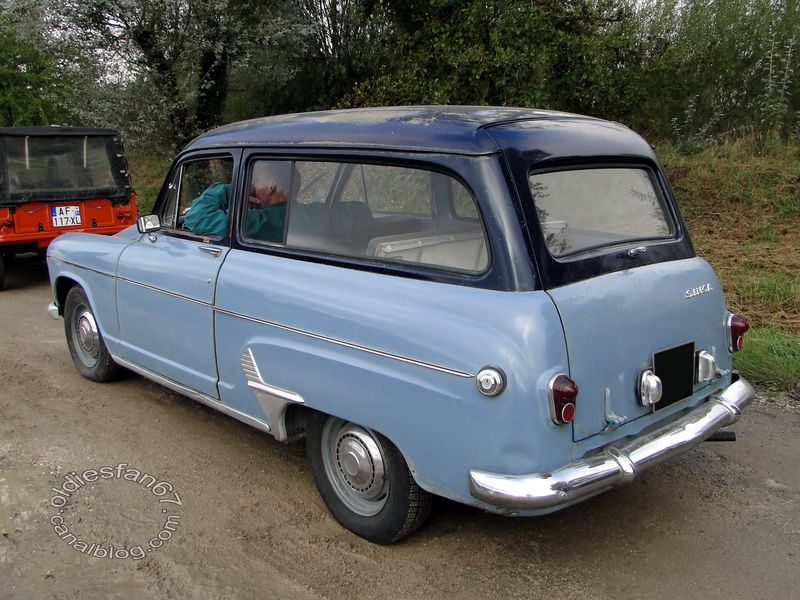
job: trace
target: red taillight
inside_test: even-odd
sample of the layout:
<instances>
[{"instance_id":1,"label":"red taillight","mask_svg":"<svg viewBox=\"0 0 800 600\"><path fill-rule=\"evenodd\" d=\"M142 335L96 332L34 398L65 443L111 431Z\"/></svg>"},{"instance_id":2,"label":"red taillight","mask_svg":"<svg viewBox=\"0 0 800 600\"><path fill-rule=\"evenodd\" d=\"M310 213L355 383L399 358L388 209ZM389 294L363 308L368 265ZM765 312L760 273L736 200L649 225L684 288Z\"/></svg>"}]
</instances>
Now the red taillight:
<instances>
[{"instance_id":1,"label":"red taillight","mask_svg":"<svg viewBox=\"0 0 800 600\"><path fill-rule=\"evenodd\" d=\"M730 352L737 352L743 349L744 335L749 329L749 324L745 318L737 315L731 315L728 321L729 345Z\"/></svg>"},{"instance_id":2,"label":"red taillight","mask_svg":"<svg viewBox=\"0 0 800 600\"><path fill-rule=\"evenodd\" d=\"M564 374L558 374L549 382L548 391L551 418L556 425L563 425L572 422L575 416L576 410L576 399L579 392L577 384Z\"/></svg>"}]
</instances>

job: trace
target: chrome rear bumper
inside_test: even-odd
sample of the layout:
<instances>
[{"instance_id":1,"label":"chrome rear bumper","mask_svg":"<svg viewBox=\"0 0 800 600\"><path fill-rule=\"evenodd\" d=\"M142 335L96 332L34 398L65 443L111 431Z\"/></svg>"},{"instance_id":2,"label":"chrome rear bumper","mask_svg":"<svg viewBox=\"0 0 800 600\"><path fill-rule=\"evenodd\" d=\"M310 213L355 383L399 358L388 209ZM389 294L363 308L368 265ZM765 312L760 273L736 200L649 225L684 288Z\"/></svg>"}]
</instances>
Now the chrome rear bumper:
<instances>
[{"instance_id":1,"label":"chrome rear bumper","mask_svg":"<svg viewBox=\"0 0 800 600\"><path fill-rule=\"evenodd\" d=\"M742 408L754 398L753 388L745 379L739 379L724 390L679 419L648 433L612 444L599 453L573 462L546 473L507 475L476 470L470 470L470 491L475 498L490 505L511 510L546 509L568 504L610 488L630 482L636 477L637 473L669 459L699 444L721 428L735 423L739 418Z\"/></svg>"}]
</instances>

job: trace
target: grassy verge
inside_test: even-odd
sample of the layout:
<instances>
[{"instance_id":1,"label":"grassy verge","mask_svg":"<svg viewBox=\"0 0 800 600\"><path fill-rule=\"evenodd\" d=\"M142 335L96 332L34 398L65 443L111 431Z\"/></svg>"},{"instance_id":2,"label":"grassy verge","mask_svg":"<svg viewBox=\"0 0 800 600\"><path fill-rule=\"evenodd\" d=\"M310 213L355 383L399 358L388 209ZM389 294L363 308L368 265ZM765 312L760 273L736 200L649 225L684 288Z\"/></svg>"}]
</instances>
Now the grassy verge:
<instances>
[{"instance_id":1,"label":"grassy verge","mask_svg":"<svg viewBox=\"0 0 800 600\"><path fill-rule=\"evenodd\" d=\"M791 390L792 385L800 381L800 339L796 336L782 332L770 327L762 327L748 333L744 349L735 356L735 366L751 383L770 388L784 390Z\"/></svg>"},{"instance_id":2,"label":"grassy verge","mask_svg":"<svg viewBox=\"0 0 800 600\"><path fill-rule=\"evenodd\" d=\"M659 155L668 172L697 251L713 265L721 280L730 309L747 317L753 327L745 337L745 350L735 357L735 365L751 382L782 391L793 391L800 380L800 146L773 142L763 143L744 139L707 148L697 153L686 154L671 146L660 146Z\"/></svg>"}]
</instances>

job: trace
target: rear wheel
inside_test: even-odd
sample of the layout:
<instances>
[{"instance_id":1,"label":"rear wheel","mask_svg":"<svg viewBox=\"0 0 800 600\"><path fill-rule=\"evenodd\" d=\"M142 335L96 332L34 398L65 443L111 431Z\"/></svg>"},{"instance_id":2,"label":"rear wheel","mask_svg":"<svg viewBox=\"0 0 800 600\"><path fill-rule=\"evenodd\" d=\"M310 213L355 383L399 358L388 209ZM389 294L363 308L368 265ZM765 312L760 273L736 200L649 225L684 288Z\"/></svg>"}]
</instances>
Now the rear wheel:
<instances>
[{"instance_id":1,"label":"rear wheel","mask_svg":"<svg viewBox=\"0 0 800 600\"><path fill-rule=\"evenodd\" d=\"M5 258L1 253L0 256L0 290L2 290L4 286L5 272Z\"/></svg>"},{"instance_id":2,"label":"rear wheel","mask_svg":"<svg viewBox=\"0 0 800 600\"><path fill-rule=\"evenodd\" d=\"M81 287L76 285L67 294L64 307L64 321L66 338L72 359L80 373L86 378L98 382L105 382L113 380L120 375L122 368L114 362L104 342L85 292Z\"/></svg>"},{"instance_id":3,"label":"rear wheel","mask_svg":"<svg viewBox=\"0 0 800 600\"><path fill-rule=\"evenodd\" d=\"M350 531L370 541L381 544L388 544L398 541L415 531L427 518L431 505L431 496L417 485L401 453L389 440L380 434L352 423L321 413L314 413L309 420L307 430L307 450L315 482L324 501L335 518Z\"/></svg>"}]
</instances>

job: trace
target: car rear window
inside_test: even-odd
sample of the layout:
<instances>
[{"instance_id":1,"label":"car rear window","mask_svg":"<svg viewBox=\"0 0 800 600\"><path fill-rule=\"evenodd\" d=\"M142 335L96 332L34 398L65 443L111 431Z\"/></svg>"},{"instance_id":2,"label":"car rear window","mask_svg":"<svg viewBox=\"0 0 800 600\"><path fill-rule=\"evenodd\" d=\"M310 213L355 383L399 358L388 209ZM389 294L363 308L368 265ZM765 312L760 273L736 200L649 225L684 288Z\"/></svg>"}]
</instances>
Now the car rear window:
<instances>
[{"instance_id":1,"label":"car rear window","mask_svg":"<svg viewBox=\"0 0 800 600\"><path fill-rule=\"evenodd\" d=\"M556 258L562 258L609 246L639 241L667 239L674 235L675 227L660 195L655 188L652 177L646 168L591 168L529 173L529 185L548 251Z\"/></svg>"},{"instance_id":2,"label":"car rear window","mask_svg":"<svg viewBox=\"0 0 800 600\"><path fill-rule=\"evenodd\" d=\"M41 191L109 188L116 185L113 173L107 138L100 136L26 136L8 137L6 142L7 150L8 185L10 194L28 191Z\"/></svg>"}]
</instances>

